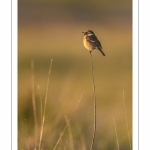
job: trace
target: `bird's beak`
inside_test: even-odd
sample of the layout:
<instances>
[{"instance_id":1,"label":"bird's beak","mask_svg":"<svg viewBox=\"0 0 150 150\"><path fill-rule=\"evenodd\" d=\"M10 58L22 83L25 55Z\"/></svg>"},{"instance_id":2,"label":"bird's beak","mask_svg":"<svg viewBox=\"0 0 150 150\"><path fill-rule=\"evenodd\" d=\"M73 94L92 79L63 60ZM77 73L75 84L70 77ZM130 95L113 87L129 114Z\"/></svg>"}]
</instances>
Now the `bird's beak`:
<instances>
[{"instance_id":1,"label":"bird's beak","mask_svg":"<svg viewBox=\"0 0 150 150\"><path fill-rule=\"evenodd\" d=\"M84 34L86 32L81 32Z\"/></svg>"}]
</instances>

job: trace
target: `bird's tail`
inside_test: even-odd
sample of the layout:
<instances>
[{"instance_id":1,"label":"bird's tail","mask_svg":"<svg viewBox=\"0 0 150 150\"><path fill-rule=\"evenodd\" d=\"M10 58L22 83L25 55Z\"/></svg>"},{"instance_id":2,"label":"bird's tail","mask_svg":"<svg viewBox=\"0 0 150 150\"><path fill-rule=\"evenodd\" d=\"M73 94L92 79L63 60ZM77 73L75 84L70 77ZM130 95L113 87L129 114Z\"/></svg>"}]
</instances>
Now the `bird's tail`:
<instances>
[{"instance_id":1,"label":"bird's tail","mask_svg":"<svg viewBox=\"0 0 150 150\"><path fill-rule=\"evenodd\" d=\"M103 56L105 56L104 51L103 53L102 49L99 49Z\"/></svg>"}]
</instances>

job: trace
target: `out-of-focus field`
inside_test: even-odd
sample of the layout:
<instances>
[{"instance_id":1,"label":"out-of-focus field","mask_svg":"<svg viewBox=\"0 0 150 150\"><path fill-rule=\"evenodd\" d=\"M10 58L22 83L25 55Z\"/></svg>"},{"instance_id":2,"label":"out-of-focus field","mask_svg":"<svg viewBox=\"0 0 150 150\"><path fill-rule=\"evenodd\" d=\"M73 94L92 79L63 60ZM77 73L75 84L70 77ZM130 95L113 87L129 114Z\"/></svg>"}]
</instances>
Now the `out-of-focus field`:
<instances>
[{"instance_id":1,"label":"out-of-focus field","mask_svg":"<svg viewBox=\"0 0 150 150\"><path fill-rule=\"evenodd\" d=\"M48 99L46 109L45 122L42 141L42 150L53 149L58 139L66 124L65 117L69 119L79 100L83 92L84 94L80 103L76 111L57 148L57 149L82 150L89 149L91 143L93 131L93 93L92 78L90 54L84 47L82 42L83 36L82 32L89 29L93 30L101 42L106 57L103 57L101 53L96 50L92 52L93 57L95 82L97 101L97 129L94 150L104 149L109 150L117 149L115 127L114 128L113 116L115 119L120 150L125 150L130 149L128 139L123 101L123 90L129 129L129 135L132 143L132 5L132 1L114 1L108 0L99 2L85 1L64 1L54 2L44 1L32 2L20 0L18 4L18 149L34 149L34 130L35 132L32 102L31 77L31 60L34 60L35 95L38 123L38 134L40 133L41 117L41 105L43 109L44 104L46 89L48 73L50 61L53 57L52 71L51 71L48 95ZM41 99L43 103L41 104Z\"/></svg>"}]
</instances>

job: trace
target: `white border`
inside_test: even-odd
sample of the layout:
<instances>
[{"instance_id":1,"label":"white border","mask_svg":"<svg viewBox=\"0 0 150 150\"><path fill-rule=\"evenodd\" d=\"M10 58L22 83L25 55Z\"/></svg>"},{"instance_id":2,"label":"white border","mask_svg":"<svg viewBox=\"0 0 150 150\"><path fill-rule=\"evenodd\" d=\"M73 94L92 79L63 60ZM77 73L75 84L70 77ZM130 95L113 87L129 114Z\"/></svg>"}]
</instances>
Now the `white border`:
<instances>
[{"instance_id":1,"label":"white border","mask_svg":"<svg viewBox=\"0 0 150 150\"><path fill-rule=\"evenodd\" d=\"M132 22L133 20L132 27L132 32L133 34L132 39L133 43L132 41L133 46L132 53L133 63L132 67L133 66L132 70L133 72L132 81L133 79L133 86L132 90L133 88L132 94L133 92L133 118L132 120L133 124L132 128L133 132L132 131L133 135L133 142L132 149L134 150L138 150L139 148L139 144L138 146L139 140L139 134L138 132L139 128L138 124L139 120L138 115L139 108L138 103L139 102L138 93L139 92L138 89L138 77L139 79L138 74L139 69L138 66L138 49L139 51L138 44L138 39L139 41L138 36L138 8L139 10L138 4L138 0L133 0L132 3Z\"/></svg>"},{"instance_id":2,"label":"white border","mask_svg":"<svg viewBox=\"0 0 150 150\"><path fill-rule=\"evenodd\" d=\"M18 89L18 69L17 71L18 63L18 35L17 37L18 33L18 1L16 0L12 0L12 148L13 150L17 150L18 148L18 117L18 95L17 97Z\"/></svg>"},{"instance_id":3,"label":"white border","mask_svg":"<svg viewBox=\"0 0 150 150\"><path fill-rule=\"evenodd\" d=\"M0 87L1 98L0 109L0 116L1 120L0 129L0 147L4 149L10 149L12 144L12 149L17 150L17 14L17 0L13 0L12 5L12 94L11 91L11 80L10 82L11 76L11 36L11 3L6 0L4 1L0 1L0 16L1 20L0 31L0 48L1 52L0 59L0 66L1 70L0 79L1 86ZM140 2L136 0L133 0L133 31L133 149L138 150L139 148L143 149L147 149L149 146L149 137L146 137L150 128L149 113L148 111L150 107L147 103L147 101L150 101L149 94L150 88L146 90L146 87L145 82L148 86L148 80L150 77L149 68L150 64L148 55L149 49L149 42L150 44L149 35L150 35L147 30L150 28L149 17L150 12L149 11L149 5L143 0ZM140 30L139 35L140 35L138 40L138 18L140 21L139 28ZM138 117L138 107L141 113ZM140 4L139 7L139 17L138 14L138 3ZM11 104L12 106L12 119L11 117ZM139 77L138 74L138 70L140 70ZM10 125L11 126L12 125L12 133ZM12 95L12 102L11 99L11 93ZM140 55L138 57L138 51ZM140 81L138 86L138 80ZM147 121L145 123L145 117ZM140 136L138 136L138 130ZM140 105L138 106L138 101ZM145 35L146 32L147 38ZM139 122L139 118L140 120L140 124ZM12 138L10 135L12 134ZM11 125L11 119L12 123ZM138 122L139 126L138 128Z\"/></svg>"},{"instance_id":4,"label":"white border","mask_svg":"<svg viewBox=\"0 0 150 150\"><path fill-rule=\"evenodd\" d=\"M149 1L144 0L140 0L139 3L139 147L141 150L144 149L150 149L149 147L150 143L149 139L150 131L150 18L149 20L150 8Z\"/></svg>"},{"instance_id":5,"label":"white border","mask_svg":"<svg viewBox=\"0 0 150 150\"><path fill-rule=\"evenodd\" d=\"M0 149L11 149L11 1L5 0L1 1L0 2L0 122L1 120L0 127Z\"/></svg>"}]
</instances>

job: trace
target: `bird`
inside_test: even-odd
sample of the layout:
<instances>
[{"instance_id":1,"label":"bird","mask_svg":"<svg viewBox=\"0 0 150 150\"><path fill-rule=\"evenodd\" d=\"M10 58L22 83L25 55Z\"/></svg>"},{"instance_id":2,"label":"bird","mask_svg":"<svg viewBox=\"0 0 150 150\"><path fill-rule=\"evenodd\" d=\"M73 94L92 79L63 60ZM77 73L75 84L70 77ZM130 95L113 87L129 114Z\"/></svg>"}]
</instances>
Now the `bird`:
<instances>
[{"instance_id":1,"label":"bird","mask_svg":"<svg viewBox=\"0 0 150 150\"><path fill-rule=\"evenodd\" d=\"M81 32L84 34L83 41L83 43L86 49L88 49L90 52L91 54L92 51L97 49L98 50L102 53L103 56L105 56L105 54L102 50L102 47L100 42L92 30L89 30L85 32Z\"/></svg>"}]
</instances>

